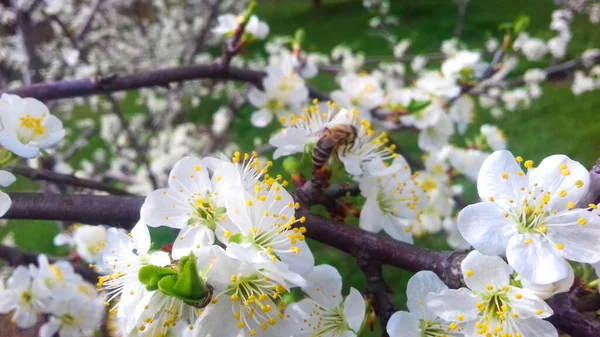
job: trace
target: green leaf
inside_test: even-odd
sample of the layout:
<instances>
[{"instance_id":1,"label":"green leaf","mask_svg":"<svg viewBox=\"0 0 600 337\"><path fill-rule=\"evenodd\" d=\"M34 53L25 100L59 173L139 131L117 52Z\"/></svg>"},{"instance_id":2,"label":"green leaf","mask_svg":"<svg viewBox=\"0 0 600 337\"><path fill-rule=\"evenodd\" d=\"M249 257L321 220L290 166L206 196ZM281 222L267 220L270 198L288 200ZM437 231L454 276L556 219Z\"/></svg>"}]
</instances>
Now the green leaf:
<instances>
[{"instance_id":1,"label":"green leaf","mask_svg":"<svg viewBox=\"0 0 600 337\"><path fill-rule=\"evenodd\" d=\"M500 31L508 32L512 30L513 24L512 22L504 22L499 24L498 29Z\"/></svg>"},{"instance_id":2,"label":"green leaf","mask_svg":"<svg viewBox=\"0 0 600 337\"><path fill-rule=\"evenodd\" d=\"M138 278L141 283L145 285L148 291L152 291L158 289L158 285L161 280L165 277L171 275L176 275L177 272L169 268L161 267L152 265L148 265L141 268L138 273Z\"/></svg>"},{"instance_id":3,"label":"green leaf","mask_svg":"<svg viewBox=\"0 0 600 337\"><path fill-rule=\"evenodd\" d=\"M520 15L515 21L513 28L515 35L517 35L524 31L528 28L530 21L530 20L529 16L524 15Z\"/></svg>"},{"instance_id":4,"label":"green leaf","mask_svg":"<svg viewBox=\"0 0 600 337\"><path fill-rule=\"evenodd\" d=\"M178 294L193 301L199 301L206 297L206 284L199 274L197 269L195 255L191 254L181 259L179 265L179 278L175 285L175 289Z\"/></svg>"},{"instance_id":5,"label":"green leaf","mask_svg":"<svg viewBox=\"0 0 600 337\"><path fill-rule=\"evenodd\" d=\"M424 109L430 105L432 101L428 100L420 101L411 99L411 100L407 108L408 112L411 113L416 113Z\"/></svg>"}]
</instances>

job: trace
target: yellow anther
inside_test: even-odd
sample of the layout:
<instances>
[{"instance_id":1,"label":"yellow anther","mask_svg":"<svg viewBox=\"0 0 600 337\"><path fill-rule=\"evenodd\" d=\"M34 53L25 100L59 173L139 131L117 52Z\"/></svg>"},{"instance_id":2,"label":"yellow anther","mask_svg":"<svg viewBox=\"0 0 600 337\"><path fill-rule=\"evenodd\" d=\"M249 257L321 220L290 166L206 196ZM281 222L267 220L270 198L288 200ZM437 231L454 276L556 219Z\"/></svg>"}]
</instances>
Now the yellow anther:
<instances>
[{"instance_id":1,"label":"yellow anther","mask_svg":"<svg viewBox=\"0 0 600 337\"><path fill-rule=\"evenodd\" d=\"M558 195L561 197L565 197L567 194L568 193L564 190L562 190L558 192Z\"/></svg>"},{"instance_id":2,"label":"yellow anther","mask_svg":"<svg viewBox=\"0 0 600 337\"><path fill-rule=\"evenodd\" d=\"M573 202L568 202L566 207L567 207L568 210L573 209L575 207L575 203Z\"/></svg>"},{"instance_id":3,"label":"yellow anther","mask_svg":"<svg viewBox=\"0 0 600 337\"><path fill-rule=\"evenodd\" d=\"M564 249L564 245L561 243L557 243L556 245L555 243L555 248L558 250L562 250Z\"/></svg>"},{"instance_id":4,"label":"yellow anther","mask_svg":"<svg viewBox=\"0 0 600 337\"><path fill-rule=\"evenodd\" d=\"M520 156L518 156L515 158L517 162L521 163L523 160L524 159Z\"/></svg>"},{"instance_id":5,"label":"yellow anther","mask_svg":"<svg viewBox=\"0 0 600 337\"><path fill-rule=\"evenodd\" d=\"M582 180L577 180L575 183L576 187L579 188L583 187L584 183Z\"/></svg>"},{"instance_id":6,"label":"yellow anther","mask_svg":"<svg viewBox=\"0 0 600 337\"><path fill-rule=\"evenodd\" d=\"M475 274L474 273L473 271L469 269L469 271L468 269L465 273L467 277L471 277Z\"/></svg>"},{"instance_id":7,"label":"yellow anther","mask_svg":"<svg viewBox=\"0 0 600 337\"><path fill-rule=\"evenodd\" d=\"M525 160L524 166L527 168L532 168L534 164L535 163L531 160L527 160L526 162Z\"/></svg>"},{"instance_id":8,"label":"yellow anther","mask_svg":"<svg viewBox=\"0 0 600 337\"><path fill-rule=\"evenodd\" d=\"M522 241L524 242L523 243L527 245L531 244L532 243L532 239L526 239Z\"/></svg>"},{"instance_id":9,"label":"yellow anther","mask_svg":"<svg viewBox=\"0 0 600 337\"><path fill-rule=\"evenodd\" d=\"M584 218L582 217L578 219L577 222L579 225L583 226L587 224L587 220Z\"/></svg>"},{"instance_id":10,"label":"yellow anther","mask_svg":"<svg viewBox=\"0 0 600 337\"><path fill-rule=\"evenodd\" d=\"M505 173L501 173L503 174L501 175L503 179L508 179L509 176L508 173L504 172Z\"/></svg>"},{"instance_id":11,"label":"yellow anther","mask_svg":"<svg viewBox=\"0 0 600 337\"><path fill-rule=\"evenodd\" d=\"M569 171L571 170L566 169L564 170L562 170L561 175L564 176L569 176L571 172Z\"/></svg>"}]
</instances>

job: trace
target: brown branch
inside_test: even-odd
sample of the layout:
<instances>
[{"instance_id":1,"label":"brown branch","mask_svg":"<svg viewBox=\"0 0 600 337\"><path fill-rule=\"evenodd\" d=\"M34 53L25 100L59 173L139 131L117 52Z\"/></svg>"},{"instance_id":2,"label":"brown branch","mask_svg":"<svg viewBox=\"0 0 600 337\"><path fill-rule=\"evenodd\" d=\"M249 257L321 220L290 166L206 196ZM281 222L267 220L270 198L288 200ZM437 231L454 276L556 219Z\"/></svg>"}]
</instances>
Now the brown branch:
<instances>
[{"instance_id":1,"label":"brown branch","mask_svg":"<svg viewBox=\"0 0 600 337\"><path fill-rule=\"evenodd\" d=\"M89 189L100 191L104 191L116 195L131 195L131 193L114 186L101 182L79 178L72 175L62 174L47 170L42 169L38 170L26 167L14 167L6 169L15 174L23 176L33 180L39 180L52 182L56 184Z\"/></svg>"},{"instance_id":2,"label":"brown branch","mask_svg":"<svg viewBox=\"0 0 600 337\"><path fill-rule=\"evenodd\" d=\"M357 255L357 263L365 275L367 280L367 285L366 294L377 315L380 319L380 322L382 337L387 337L386 327L389 319L396 310L390 301L387 288L382 273L382 266L378 261L369 259L368 256Z\"/></svg>"},{"instance_id":3,"label":"brown branch","mask_svg":"<svg viewBox=\"0 0 600 337\"><path fill-rule=\"evenodd\" d=\"M37 266L38 262L37 258L38 254L32 252L28 252L17 248L9 247L0 245L0 259L5 261L11 266L26 265L33 264ZM82 276L85 280L95 285L98 280L98 274L88 266L81 263L72 263L75 272ZM68 261L49 257L49 262L54 263L58 261Z\"/></svg>"},{"instance_id":4,"label":"brown branch","mask_svg":"<svg viewBox=\"0 0 600 337\"><path fill-rule=\"evenodd\" d=\"M581 292L577 282L569 292L558 294L547 300L547 302L555 313L547 319L550 322L558 329L573 337L596 337L600 336L600 322L598 322L593 318L587 317L576 310L577 303Z\"/></svg>"},{"instance_id":5,"label":"brown branch","mask_svg":"<svg viewBox=\"0 0 600 337\"><path fill-rule=\"evenodd\" d=\"M357 254L357 247L361 247L361 253L373 260L388 265L413 272L424 270L434 271L449 287L454 288L464 286L460 270L460 263L467 252L437 252L420 248L359 229L341 222L312 215L305 207L297 210L297 216L306 216L306 221L300 225L307 229L306 235L310 238L319 241L353 255ZM3 218L10 219L30 219L63 220L96 224L105 224L130 229L139 218L139 211L144 198L136 197L82 195L64 195L29 193L11 193L12 207ZM559 294L548 301L556 313L549 320L560 329L576 337L600 337L600 323L588 319L574 309L576 305L577 296L568 294ZM376 275L376 270L369 270L369 275ZM373 276L372 281L380 285L379 281ZM377 290L377 296L382 296L381 290Z\"/></svg>"},{"instance_id":6,"label":"brown branch","mask_svg":"<svg viewBox=\"0 0 600 337\"><path fill-rule=\"evenodd\" d=\"M115 92L156 86L167 87L171 83L203 79L239 81L252 84L262 90L262 79L266 74L261 71L232 67L222 67L217 64L200 64L198 65L178 67L130 74L116 74L100 78L92 78L73 80L69 80L37 84L0 92L14 94L24 97L32 97L44 101L104 94ZM310 97L322 100L328 100L330 96L315 89L309 88Z\"/></svg>"}]
</instances>

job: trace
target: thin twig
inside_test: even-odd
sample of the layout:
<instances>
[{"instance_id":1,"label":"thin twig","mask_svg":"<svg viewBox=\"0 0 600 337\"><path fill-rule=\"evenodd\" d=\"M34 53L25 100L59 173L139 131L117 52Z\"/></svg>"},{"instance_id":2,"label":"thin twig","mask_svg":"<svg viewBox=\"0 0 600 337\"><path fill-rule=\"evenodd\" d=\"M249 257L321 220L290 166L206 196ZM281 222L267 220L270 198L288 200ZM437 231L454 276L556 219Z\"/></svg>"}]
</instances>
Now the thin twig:
<instances>
[{"instance_id":1,"label":"thin twig","mask_svg":"<svg viewBox=\"0 0 600 337\"><path fill-rule=\"evenodd\" d=\"M32 264L37 265L38 263L37 254L19 249L0 245L0 259L6 261L10 266L27 265ZM72 263L76 273L82 276L86 280L94 284L98 281L98 274L88 266L80 263ZM49 257L49 262L54 263L58 261L68 261Z\"/></svg>"},{"instance_id":2,"label":"thin twig","mask_svg":"<svg viewBox=\"0 0 600 337\"><path fill-rule=\"evenodd\" d=\"M81 29L76 35L76 41L82 41L86 34L88 33L92 26L95 17L97 13L102 2L102 0L95 0L95 1L91 7L90 13L84 24Z\"/></svg>"},{"instance_id":3,"label":"thin twig","mask_svg":"<svg viewBox=\"0 0 600 337\"><path fill-rule=\"evenodd\" d=\"M129 122L120 108L117 102L112 95L108 94L106 96L108 100L112 106L112 111L119 119L121 123L122 127L126 133L130 143L146 169L148 178L150 181L153 189L158 189L159 187L157 179L152 170L150 160L147 154L147 148L142 147L138 141L138 137L134 134L130 126Z\"/></svg>"},{"instance_id":4,"label":"thin twig","mask_svg":"<svg viewBox=\"0 0 600 337\"><path fill-rule=\"evenodd\" d=\"M209 14L202 28L199 33L193 48L190 54L187 58L185 64L188 65L192 64L195 58L203 49L205 45L206 40L211 30L211 26L214 21L218 15L220 6L223 2L220 0L213 0L209 7Z\"/></svg>"}]
</instances>

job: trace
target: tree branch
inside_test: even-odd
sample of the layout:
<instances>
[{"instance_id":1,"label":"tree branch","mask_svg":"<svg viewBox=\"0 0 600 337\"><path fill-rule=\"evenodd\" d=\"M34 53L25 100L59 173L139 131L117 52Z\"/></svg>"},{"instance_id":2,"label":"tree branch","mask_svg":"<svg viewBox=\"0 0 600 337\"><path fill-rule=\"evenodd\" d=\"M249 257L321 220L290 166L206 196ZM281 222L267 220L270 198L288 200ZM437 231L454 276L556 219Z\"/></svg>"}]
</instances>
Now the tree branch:
<instances>
[{"instance_id":1,"label":"tree branch","mask_svg":"<svg viewBox=\"0 0 600 337\"><path fill-rule=\"evenodd\" d=\"M117 187L101 182L79 178L72 175L61 174L48 170L41 169L37 170L26 167L13 167L6 170L33 180L49 181L61 185L65 185L74 187L85 188L100 191L104 191L116 195L131 195L130 193Z\"/></svg>"},{"instance_id":2,"label":"tree branch","mask_svg":"<svg viewBox=\"0 0 600 337\"><path fill-rule=\"evenodd\" d=\"M313 215L304 207L297 211L297 217L306 216L306 222L296 224L307 229L306 236L353 255L357 254L356 247L361 247L361 254L367 254L372 260L413 272L428 270L435 272L449 287L454 288L464 286L460 268L461 261L466 256L466 252L438 252L420 248L359 229L341 222ZM112 226L130 229L139 219L139 212L144 198L137 197L82 195L65 195L30 193L10 193L12 207L3 218L8 219L26 219L63 220L96 224L108 224ZM548 301L556 313L549 319L553 324L573 337L600 337L600 323L589 320L575 310L577 295L559 294ZM369 275L375 275L376 271L368 270Z\"/></svg>"},{"instance_id":3,"label":"tree branch","mask_svg":"<svg viewBox=\"0 0 600 337\"><path fill-rule=\"evenodd\" d=\"M222 67L218 64L203 64L179 67L129 74L116 74L99 78L78 79L36 84L11 90L1 91L0 94L5 93L15 94L24 97L32 97L44 101L104 94L121 91L157 86L167 87L170 83L204 79L240 81L252 84L262 90L262 79L266 74L261 71L232 67ZM329 95L309 87L310 97L328 101Z\"/></svg>"}]
</instances>

